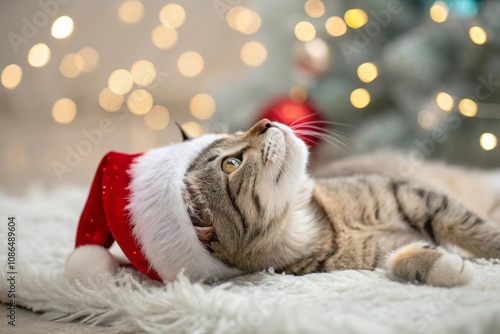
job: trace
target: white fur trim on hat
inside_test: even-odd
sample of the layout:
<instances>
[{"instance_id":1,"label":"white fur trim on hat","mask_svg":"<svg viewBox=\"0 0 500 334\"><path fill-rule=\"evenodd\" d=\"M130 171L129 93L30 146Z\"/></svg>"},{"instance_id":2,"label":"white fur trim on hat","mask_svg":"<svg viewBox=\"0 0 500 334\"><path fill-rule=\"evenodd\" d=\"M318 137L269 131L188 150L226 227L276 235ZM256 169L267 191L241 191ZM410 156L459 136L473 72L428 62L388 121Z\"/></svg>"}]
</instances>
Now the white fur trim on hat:
<instances>
[{"instance_id":1,"label":"white fur trim on hat","mask_svg":"<svg viewBox=\"0 0 500 334\"><path fill-rule=\"evenodd\" d=\"M201 137L180 143L151 150L138 158L131 166L130 201L127 207L131 214L131 222L134 227L133 233L141 245L144 254L152 267L164 281L172 281L183 269L185 275L194 281L229 277L237 275L240 271L230 267L211 255L198 239L197 235L182 197L182 192L185 187L183 180L186 172L190 165L206 147L222 136L218 135L203 135Z\"/></svg>"}]
</instances>

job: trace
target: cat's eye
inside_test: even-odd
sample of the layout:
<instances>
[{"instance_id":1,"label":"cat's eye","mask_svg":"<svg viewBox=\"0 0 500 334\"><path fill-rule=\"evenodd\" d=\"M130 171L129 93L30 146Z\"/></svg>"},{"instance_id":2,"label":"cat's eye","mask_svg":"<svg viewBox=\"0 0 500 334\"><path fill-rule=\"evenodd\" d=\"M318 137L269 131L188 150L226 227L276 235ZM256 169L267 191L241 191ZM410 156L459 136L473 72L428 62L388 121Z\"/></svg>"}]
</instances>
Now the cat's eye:
<instances>
[{"instance_id":1,"label":"cat's eye","mask_svg":"<svg viewBox=\"0 0 500 334\"><path fill-rule=\"evenodd\" d=\"M224 159L221 166L222 170L227 174L229 174L233 172L240 166L242 161L238 158L234 157L230 157L225 159Z\"/></svg>"}]
</instances>

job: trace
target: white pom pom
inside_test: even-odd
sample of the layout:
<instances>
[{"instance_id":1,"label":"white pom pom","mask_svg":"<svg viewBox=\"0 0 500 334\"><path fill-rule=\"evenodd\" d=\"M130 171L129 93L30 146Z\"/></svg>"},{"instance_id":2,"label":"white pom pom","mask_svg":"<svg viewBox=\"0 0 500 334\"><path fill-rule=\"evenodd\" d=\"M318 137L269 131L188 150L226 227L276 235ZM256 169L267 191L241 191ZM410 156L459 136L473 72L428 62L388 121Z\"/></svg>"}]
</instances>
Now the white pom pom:
<instances>
[{"instance_id":1,"label":"white pom pom","mask_svg":"<svg viewBox=\"0 0 500 334\"><path fill-rule=\"evenodd\" d=\"M112 275L119 266L118 262L105 247L95 245L84 245L74 250L67 260L65 266L65 276L71 283L78 279L81 283L85 283L95 279L99 275L103 274Z\"/></svg>"}]
</instances>

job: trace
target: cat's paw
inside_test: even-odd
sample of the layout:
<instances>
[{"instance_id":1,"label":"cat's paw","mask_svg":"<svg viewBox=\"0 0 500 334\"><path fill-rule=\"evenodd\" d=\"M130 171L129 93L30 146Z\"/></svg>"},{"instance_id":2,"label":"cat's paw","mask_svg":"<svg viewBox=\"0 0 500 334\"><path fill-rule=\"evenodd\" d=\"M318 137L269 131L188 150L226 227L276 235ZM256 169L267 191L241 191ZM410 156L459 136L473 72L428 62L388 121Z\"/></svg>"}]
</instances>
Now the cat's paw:
<instances>
[{"instance_id":1,"label":"cat's paw","mask_svg":"<svg viewBox=\"0 0 500 334\"><path fill-rule=\"evenodd\" d=\"M464 285L470 282L473 277L473 268L472 264L456 254L450 253L444 249L428 242L414 242L397 249L390 253L386 261L386 266L395 277L412 282L424 283L436 286L451 287Z\"/></svg>"},{"instance_id":2,"label":"cat's paw","mask_svg":"<svg viewBox=\"0 0 500 334\"><path fill-rule=\"evenodd\" d=\"M465 285L471 281L474 275L474 272L472 264L458 255L450 253L443 253L434 263L430 269L426 278L426 283L431 285L449 287Z\"/></svg>"}]
</instances>

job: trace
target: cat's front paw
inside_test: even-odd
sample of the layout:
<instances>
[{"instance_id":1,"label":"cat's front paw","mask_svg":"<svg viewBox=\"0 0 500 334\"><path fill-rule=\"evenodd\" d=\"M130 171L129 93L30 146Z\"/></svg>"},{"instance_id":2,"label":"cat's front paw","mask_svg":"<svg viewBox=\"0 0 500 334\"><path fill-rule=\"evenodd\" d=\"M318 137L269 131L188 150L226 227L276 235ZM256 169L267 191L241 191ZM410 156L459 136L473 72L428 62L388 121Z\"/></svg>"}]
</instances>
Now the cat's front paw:
<instances>
[{"instance_id":1,"label":"cat's front paw","mask_svg":"<svg viewBox=\"0 0 500 334\"><path fill-rule=\"evenodd\" d=\"M448 287L461 286L469 283L472 279L474 275L474 272L472 264L458 255L450 253L445 253L435 261L429 271L426 279L426 283L431 285Z\"/></svg>"},{"instance_id":2,"label":"cat's front paw","mask_svg":"<svg viewBox=\"0 0 500 334\"><path fill-rule=\"evenodd\" d=\"M472 264L458 255L446 251L445 249L428 242L414 242L399 248L389 254L386 263L387 268L398 278L413 282L423 283L438 286L449 287L465 285L471 281L473 277L473 269Z\"/></svg>"}]
</instances>

